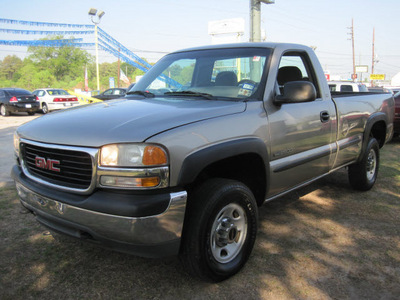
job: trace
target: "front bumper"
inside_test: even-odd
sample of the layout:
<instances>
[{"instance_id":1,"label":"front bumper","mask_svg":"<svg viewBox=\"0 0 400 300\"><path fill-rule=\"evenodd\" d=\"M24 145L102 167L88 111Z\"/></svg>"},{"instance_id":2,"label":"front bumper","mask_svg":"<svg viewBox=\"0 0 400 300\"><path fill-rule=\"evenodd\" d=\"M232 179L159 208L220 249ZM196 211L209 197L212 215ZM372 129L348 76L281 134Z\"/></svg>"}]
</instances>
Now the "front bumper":
<instances>
[{"instance_id":1,"label":"front bumper","mask_svg":"<svg viewBox=\"0 0 400 300\"><path fill-rule=\"evenodd\" d=\"M64 192L55 191L51 195L51 189L38 185L23 174L18 166L14 166L12 173L21 202L24 207L33 212L39 222L52 230L77 238L83 239L117 251L129 253L145 257L158 257L178 254L186 205L187 195L186 191L176 191L168 193L168 206L160 213L151 215L151 206L144 211L139 208L143 202L143 194L139 197L131 193L119 194L116 205L122 201L126 209L124 214L105 213L113 208L104 207L104 197L108 196L107 202L113 203L112 192L99 190L88 196L76 195ZM97 198L99 202L100 211L84 208L84 203L90 200L92 204L96 203ZM68 203L64 200L68 195L72 197L76 204ZM149 195L146 202L151 202L154 195ZM142 215L147 211L150 215ZM116 212L122 209L117 207Z\"/></svg>"}]
</instances>

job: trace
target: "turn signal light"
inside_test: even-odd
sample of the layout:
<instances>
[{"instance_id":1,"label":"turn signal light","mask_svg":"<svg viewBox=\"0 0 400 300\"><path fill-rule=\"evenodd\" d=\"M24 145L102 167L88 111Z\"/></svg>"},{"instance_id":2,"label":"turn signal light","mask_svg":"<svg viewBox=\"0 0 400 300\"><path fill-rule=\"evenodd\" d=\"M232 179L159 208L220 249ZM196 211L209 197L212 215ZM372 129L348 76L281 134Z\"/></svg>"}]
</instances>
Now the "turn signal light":
<instances>
[{"instance_id":1,"label":"turn signal light","mask_svg":"<svg viewBox=\"0 0 400 300\"><path fill-rule=\"evenodd\" d=\"M143 165L147 166L154 165L163 165L167 163L167 157L165 151L160 148L161 147L153 146L146 146L143 155L142 161Z\"/></svg>"}]
</instances>

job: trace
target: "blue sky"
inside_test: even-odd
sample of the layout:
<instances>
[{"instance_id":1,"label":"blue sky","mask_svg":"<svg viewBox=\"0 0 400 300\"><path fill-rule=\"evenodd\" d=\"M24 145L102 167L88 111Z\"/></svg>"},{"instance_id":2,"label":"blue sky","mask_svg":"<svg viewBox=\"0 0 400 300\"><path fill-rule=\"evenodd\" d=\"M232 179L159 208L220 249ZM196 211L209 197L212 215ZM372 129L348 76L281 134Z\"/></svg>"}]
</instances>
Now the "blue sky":
<instances>
[{"instance_id":1,"label":"blue sky","mask_svg":"<svg viewBox=\"0 0 400 300\"><path fill-rule=\"evenodd\" d=\"M249 0L204 0L200 1L186 0L71 0L67 1L49 0L1 0L0 18L44 22L83 24L92 24L87 13L90 7L94 7L106 12L100 23L102 29L138 55L155 61L166 53L183 48L211 44L211 38L208 34L208 22L222 19L245 18L245 34L242 40L247 41L249 37ZM262 28L266 33L266 40L274 42L292 42L316 47L316 52L324 69L330 70L331 74L337 74L343 77L350 76L352 68L352 50L349 35L352 18L354 23L356 64L371 66L372 56L372 33L375 26L375 52L378 56L379 61L375 66L375 73L386 74L389 78L400 71L400 29L398 22L400 11L400 2L396 0L383 0L379 1L365 0L275 0L275 4L269 5L262 4ZM9 54L23 56L26 52L26 48L0 45L0 59ZM15 35L0 33L0 40L15 40L39 38L44 36ZM56 28L32 28L0 23L0 28L42 30L59 30ZM100 52L100 61L111 61L115 60L109 54Z\"/></svg>"}]
</instances>

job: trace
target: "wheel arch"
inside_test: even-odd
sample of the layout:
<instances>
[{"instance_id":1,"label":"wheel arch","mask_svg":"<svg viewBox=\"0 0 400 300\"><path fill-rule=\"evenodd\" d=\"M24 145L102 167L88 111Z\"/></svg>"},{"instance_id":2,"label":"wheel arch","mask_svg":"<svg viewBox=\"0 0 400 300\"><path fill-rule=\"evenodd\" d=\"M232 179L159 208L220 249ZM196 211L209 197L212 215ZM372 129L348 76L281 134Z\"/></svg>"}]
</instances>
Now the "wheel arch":
<instances>
[{"instance_id":1,"label":"wheel arch","mask_svg":"<svg viewBox=\"0 0 400 300\"><path fill-rule=\"evenodd\" d=\"M269 155L265 143L261 140L257 138L244 138L238 140L228 141L211 146L200 150L193 153L184 159L180 173L178 177L178 185L188 187L189 190L200 184L210 178L223 178L237 180L247 185L253 193L259 206L263 203L269 186L269 179L267 175L269 172Z\"/></svg>"},{"instance_id":2,"label":"wheel arch","mask_svg":"<svg viewBox=\"0 0 400 300\"><path fill-rule=\"evenodd\" d=\"M380 148L382 148L386 141L387 131L387 126L388 120L387 115L382 112L378 112L370 116L367 121L364 132L363 137L362 151L361 152L358 161L361 160L366 150L369 140L371 136L375 138L378 142Z\"/></svg>"}]
</instances>

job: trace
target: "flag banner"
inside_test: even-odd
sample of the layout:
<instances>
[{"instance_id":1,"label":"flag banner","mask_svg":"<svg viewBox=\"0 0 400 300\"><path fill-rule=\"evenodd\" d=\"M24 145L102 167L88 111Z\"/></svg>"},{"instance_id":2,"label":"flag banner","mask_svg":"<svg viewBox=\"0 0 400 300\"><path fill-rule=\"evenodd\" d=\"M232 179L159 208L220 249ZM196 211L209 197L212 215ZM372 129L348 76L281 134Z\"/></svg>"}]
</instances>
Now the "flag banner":
<instances>
[{"instance_id":1,"label":"flag banner","mask_svg":"<svg viewBox=\"0 0 400 300\"><path fill-rule=\"evenodd\" d=\"M124 53L134 59L139 63L143 65L146 69L150 69L152 66L147 62L135 54L120 43L110 36L103 30L99 27L98 29L99 35L109 43L116 47L116 48L121 50Z\"/></svg>"},{"instance_id":2,"label":"flag banner","mask_svg":"<svg viewBox=\"0 0 400 300\"><path fill-rule=\"evenodd\" d=\"M64 46L85 47L92 47L96 45L93 43L77 43L83 39L73 39L71 40L0 40L0 45L17 46L23 46L30 47L28 46L49 47L60 47ZM74 42L72 41L76 41L76 43Z\"/></svg>"},{"instance_id":3,"label":"flag banner","mask_svg":"<svg viewBox=\"0 0 400 300\"><path fill-rule=\"evenodd\" d=\"M31 35L81 35L94 34L94 30L86 31L49 31L29 30L22 30L8 29L4 29L0 28L0 33L18 34Z\"/></svg>"},{"instance_id":4,"label":"flag banner","mask_svg":"<svg viewBox=\"0 0 400 300\"><path fill-rule=\"evenodd\" d=\"M23 25L28 26L42 26L57 27L61 27L80 28L94 28L94 25L75 24L55 23L40 22L28 21L17 20L0 18L0 23L13 24Z\"/></svg>"},{"instance_id":5,"label":"flag banner","mask_svg":"<svg viewBox=\"0 0 400 300\"><path fill-rule=\"evenodd\" d=\"M120 80L121 80L125 83L129 85L130 84L130 80L129 79L123 71L124 70L120 69Z\"/></svg>"}]
</instances>

